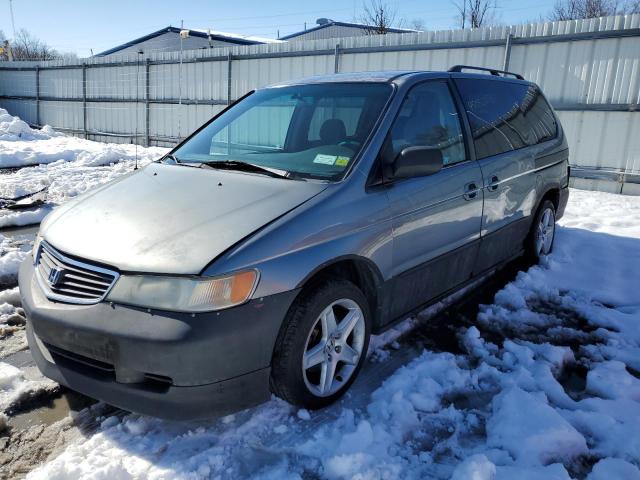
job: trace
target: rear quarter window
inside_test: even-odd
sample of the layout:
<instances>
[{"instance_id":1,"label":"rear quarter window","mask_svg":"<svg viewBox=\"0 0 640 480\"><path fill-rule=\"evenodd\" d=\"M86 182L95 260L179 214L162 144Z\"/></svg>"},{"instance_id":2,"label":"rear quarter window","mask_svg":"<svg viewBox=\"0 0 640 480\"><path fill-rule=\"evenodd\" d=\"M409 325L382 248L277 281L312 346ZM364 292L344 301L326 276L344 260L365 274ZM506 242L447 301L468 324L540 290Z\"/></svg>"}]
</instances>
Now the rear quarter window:
<instances>
[{"instance_id":1,"label":"rear quarter window","mask_svg":"<svg viewBox=\"0 0 640 480\"><path fill-rule=\"evenodd\" d=\"M553 112L537 86L525 83L478 79L454 79L461 96L470 122L477 159L483 158L541 143L557 136L557 124Z\"/></svg>"}]
</instances>

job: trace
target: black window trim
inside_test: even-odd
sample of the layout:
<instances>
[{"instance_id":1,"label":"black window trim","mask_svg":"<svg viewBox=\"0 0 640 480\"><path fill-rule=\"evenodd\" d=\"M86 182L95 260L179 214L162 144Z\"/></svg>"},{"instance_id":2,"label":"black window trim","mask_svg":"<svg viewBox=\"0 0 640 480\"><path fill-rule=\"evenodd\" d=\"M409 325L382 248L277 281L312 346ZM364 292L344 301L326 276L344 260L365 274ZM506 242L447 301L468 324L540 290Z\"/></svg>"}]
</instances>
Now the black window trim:
<instances>
[{"instance_id":1,"label":"black window trim","mask_svg":"<svg viewBox=\"0 0 640 480\"><path fill-rule=\"evenodd\" d=\"M498 78L488 75L484 78L480 78L476 75L472 76L462 75L450 75L450 80L453 88L459 101L459 108L463 108L465 120L468 128L468 139L467 143L469 148L473 149L475 160L482 160L493 157L497 155L503 155L508 153L536 147L552 141L557 141L560 135L560 122L551 104L544 94L541 88L534 82L508 78ZM470 112L467 110L456 80L494 81L516 84L534 88L544 100L554 120L555 126L555 132L553 136L542 141L531 145L525 145L521 147L490 155L478 159L475 153L475 146L473 134L468 116Z\"/></svg>"},{"instance_id":2,"label":"black window trim","mask_svg":"<svg viewBox=\"0 0 640 480\"><path fill-rule=\"evenodd\" d=\"M453 163L447 165L443 165L442 170L448 169L468 164L469 163L475 161L475 151L472 140L470 128L462 100L452 80L451 74L449 76L421 80L410 86L401 101L399 107L384 136L385 140L377 153L375 161L372 166L368 186L375 186L379 184L385 186L389 186L402 181L410 180L421 177L413 177L398 179L388 179L384 177L381 153L387 138L391 131L401 111L405 100L413 89L428 83L441 83L446 85L448 89L455 109L458 115L465 149L465 160ZM380 178L372 174L374 170L379 172Z\"/></svg>"}]
</instances>

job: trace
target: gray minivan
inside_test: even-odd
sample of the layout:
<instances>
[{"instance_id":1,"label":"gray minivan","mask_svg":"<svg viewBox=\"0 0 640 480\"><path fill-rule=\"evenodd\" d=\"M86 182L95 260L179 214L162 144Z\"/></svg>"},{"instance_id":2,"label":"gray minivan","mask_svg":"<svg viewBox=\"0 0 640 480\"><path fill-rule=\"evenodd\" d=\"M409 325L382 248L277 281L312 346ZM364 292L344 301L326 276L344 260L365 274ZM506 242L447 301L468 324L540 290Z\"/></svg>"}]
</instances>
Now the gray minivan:
<instances>
[{"instance_id":1,"label":"gray minivan","mask_svg":"<svg viewBox=\"0 0 640 480\"><path fill-rule=\"evenodd\" d=\"M283 83L249 93L208 122L162 159L55 209L42 224L30 259L21 266L19 279L30 348L42 373L70 388L128 410L173 419L198 418L237 410L266 400L273 394L305 408L319 408L336 400L350 387L365 359L370 337L524 253L537 260L552 250L556 220L563 214L568 198L568 148L560 123L538 87L512 73L459 66L444 72L376 72L339 74Z\"/></svg>"}]
</instances>

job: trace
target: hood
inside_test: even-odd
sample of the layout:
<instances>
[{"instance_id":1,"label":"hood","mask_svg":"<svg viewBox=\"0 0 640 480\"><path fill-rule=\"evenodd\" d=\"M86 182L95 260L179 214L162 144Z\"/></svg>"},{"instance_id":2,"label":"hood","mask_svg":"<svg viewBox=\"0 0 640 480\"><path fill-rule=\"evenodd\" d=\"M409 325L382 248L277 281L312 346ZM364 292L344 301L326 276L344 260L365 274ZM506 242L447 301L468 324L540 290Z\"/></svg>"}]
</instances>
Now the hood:
<instances>
[{"instance_id":1,"label":"hood","mask_svg":"<svg viewBox=\"0 0 640 480\"><path fill-rule=\"evenodd\" d=\"M122 271L177 274L197 274L217 256L261 227L303 203L326 188L326 184L281 179L255 174L159 164L151 164L135 174L129 175L57 209L44 221L40 232L48 242L61 251L71 255L116 267Z\"/></svg>"}]
</instances>

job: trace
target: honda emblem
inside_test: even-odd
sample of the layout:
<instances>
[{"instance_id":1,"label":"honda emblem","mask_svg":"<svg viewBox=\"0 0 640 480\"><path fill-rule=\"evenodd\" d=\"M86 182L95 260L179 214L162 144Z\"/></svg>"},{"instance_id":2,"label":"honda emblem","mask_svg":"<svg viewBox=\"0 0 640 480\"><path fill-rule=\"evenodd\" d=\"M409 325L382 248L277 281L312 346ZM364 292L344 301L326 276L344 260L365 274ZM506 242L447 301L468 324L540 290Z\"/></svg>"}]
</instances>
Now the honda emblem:
<instances>
[{"instance_id":1,"label":"honda emblem","mask_svg":"<svg viewBox=\"0 0 640 480\"><path fill-rule=\"evenodd\" d=\"M63 274L63 270L53 267L49 272L48 277L48 281L51 286L55 286L59 283L62 278Z\"/></svg>"}]
</instances>

